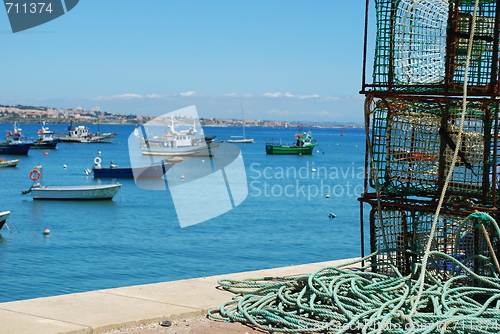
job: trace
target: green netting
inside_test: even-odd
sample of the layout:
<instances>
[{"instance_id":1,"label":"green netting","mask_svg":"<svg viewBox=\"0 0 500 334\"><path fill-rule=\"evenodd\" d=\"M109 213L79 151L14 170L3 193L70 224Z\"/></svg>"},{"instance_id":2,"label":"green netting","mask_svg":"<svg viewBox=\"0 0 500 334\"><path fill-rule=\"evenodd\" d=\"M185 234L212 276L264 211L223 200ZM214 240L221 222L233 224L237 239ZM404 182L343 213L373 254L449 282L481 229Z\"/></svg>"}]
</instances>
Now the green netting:
<instances>
[{"instance_id":1,"label":"green netting","mask_svg":"<svg viewBox=\"0 0 500 334\"><path fill-rule=\"evenodd\" d=\"M371 111L371 150L373 163L369 185L383 193L401 196L419 196L436 197L442 187L442 182L450 167L457 137L462 101L450 99L437 100L421 98L417 100L389 99L378 99L373 105ZM491 132L493 120L490 105L483 102L469 102L466 116L458 162L455 166L447 193L450 196L465 196L486 202L493 185L491 177L493 156L490 151L493 147L493 138Z\"/></svg>"},{"instance_id":2,"label":"green netting","mask_svg":"<svg viewBox=\"0 0 500 334\"><path fill-rule=\"evenodd\" d=\"M411 273L415 264L421 262L427 241L429 237L434 215L430 207L412 208L397 207L394 202L388 207L384 207L380 212L376 206L372 210L370 215L371 241L371 252L378 252L371 261L377 264L376 271L387 275L393 275L395 269L403 274ZM498 233L488 221L480 218L469 219L465 220L468 214L443 214L439 216L437 228L432 243L431 250L448 255L456 259L479 275L491 276L497 269L492 258L492 252L499 253L500 241ZM427 270L435 277L443 280L462 274L461 270L442 257L434 258L430 257Z\"/></svg>"},{"instance_id":3,"label":"green netting","mask_svg":"<svg viewBox=\"0 0 500 334\"><path fill-rule=\"evenodd\" d=\"M443 92L460 92L464 83L464 73L468 39L474 5L472 1L453 1L453 4L446 0L376 0L377 31L373 80L373 85L368 85L379 91L422 92L429 91L438 93ZM499 32L494 29L499 19L496 15L497 1L482 0L478 9L473 49L468 76L468 84L471 91L492 93L493 86L498 80L498 59L494 60L499 50L494 50L494 46L499 37Z\"/></svg>"}]
</instances>

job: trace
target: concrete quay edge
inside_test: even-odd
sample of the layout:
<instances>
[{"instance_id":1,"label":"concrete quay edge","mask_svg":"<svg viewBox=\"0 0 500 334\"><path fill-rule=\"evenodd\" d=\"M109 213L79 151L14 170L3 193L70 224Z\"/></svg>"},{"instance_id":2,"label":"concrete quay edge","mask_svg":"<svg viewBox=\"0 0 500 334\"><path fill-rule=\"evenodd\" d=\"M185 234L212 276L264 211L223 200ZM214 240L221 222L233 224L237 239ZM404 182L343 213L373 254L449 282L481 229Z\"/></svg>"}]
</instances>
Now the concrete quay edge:
<instances>
[{"instance_id":1,"label":"concrete quay edge","mask_svg":"<svg viewBox=\"0 0 500 334\"><path fill-rule=\"evenodd\" d=\"M99 333L124 326L133 326L163 321L190 318L205 314L209 309L219 307L222 303L231 299L235 294L217 288L219 279L240 279L254 277L285 276L299 276L314 272L324 267L335 266L357 260L355 258L252 271L174 281L92 291L34 299L0 303L0 334L90 334ZM358 263L347 268L354 268L359 267Z\"/></svg>"}]
</instances>

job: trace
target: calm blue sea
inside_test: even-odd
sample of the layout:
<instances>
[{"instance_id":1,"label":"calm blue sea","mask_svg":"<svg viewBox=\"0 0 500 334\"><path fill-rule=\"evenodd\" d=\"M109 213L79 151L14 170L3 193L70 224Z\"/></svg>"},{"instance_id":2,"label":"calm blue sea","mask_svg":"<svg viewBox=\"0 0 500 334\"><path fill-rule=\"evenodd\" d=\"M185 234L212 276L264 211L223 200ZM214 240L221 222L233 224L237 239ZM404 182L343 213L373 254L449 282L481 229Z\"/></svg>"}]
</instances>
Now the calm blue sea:
<instances>
[{"instance_id":1,"label":"calm blue sea","mask_svg":"<svg viewBox=\"0 0 500 334\"><path fill-rule=\"evenodd\" d=\"M0 169L2 184L0 188L1 204L0 211L11 210L9 225L11 232L4 227L0 233L0 302L19 300L109 288L168 281L354 257L360 256L360 211L357 197L362 192L364 157L364 129L345 129L342 137L339 129L312 129L320 149L312 156L277 156L265 154L265 137L291 142L297 129L267 128L246 128L247 137L256 138L256 144L240 144L247 174L248 196L242 204L227 213L199 224L184 228L180 227L169 192L145 190L137 187L133 180L119 179L123 187L112 201L33 201L30 195L21 194L33 184L28 175L34 166L42 165L44 185L79 185L100 183L113 183L117 180L99 180L85 174L84 170L92 167L97 150L102 152L103 166L111 161L121 166L129 166L127 140L134 126L101 125L100 131L119 133L112 144L80 144L60 143L57 150L30 150L28 157L3 156L6 158L21 158L18 167ZM226 140L235 135L241 135L241 128L204 127L205 135L216 135L218 140ZM36 136L38 124L19 124L26 136ZM48 125L54 132L64 132L66 125ZM12 124L0 124L0 135L12 129ZM45 228L52 230L49 236L42 234ZM97 132L97 126L89 125L91 131ZM339 217L329 219L330 211Z\"/></svg>"}]
</instances>

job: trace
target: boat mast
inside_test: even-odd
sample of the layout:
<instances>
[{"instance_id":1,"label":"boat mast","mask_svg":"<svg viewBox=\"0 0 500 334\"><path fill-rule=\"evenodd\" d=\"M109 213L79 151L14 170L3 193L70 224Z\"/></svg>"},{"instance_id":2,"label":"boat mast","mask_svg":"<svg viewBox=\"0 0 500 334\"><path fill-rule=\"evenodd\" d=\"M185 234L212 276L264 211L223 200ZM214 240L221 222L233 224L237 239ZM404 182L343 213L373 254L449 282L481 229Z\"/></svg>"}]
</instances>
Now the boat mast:
<instances>
[{"instance_id":1,"label":"boat mast","mask_svg":"<svg viewBox=\"0 0 500 334\"><path fill-rule=\"evenodd\" d=\"M242 101L240 101L241 106L242 122L243 135L243 139L246 139L245 130L245 122L244 118L242 105Z\"/></svg>"}]
</instances>

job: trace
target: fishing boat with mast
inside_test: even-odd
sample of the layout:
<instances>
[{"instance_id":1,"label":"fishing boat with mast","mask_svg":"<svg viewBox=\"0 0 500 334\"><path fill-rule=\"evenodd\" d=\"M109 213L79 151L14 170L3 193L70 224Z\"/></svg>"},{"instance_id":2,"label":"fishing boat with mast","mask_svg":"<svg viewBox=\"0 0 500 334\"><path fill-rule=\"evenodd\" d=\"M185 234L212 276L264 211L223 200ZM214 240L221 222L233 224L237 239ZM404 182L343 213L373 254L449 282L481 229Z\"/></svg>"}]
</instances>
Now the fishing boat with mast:
<instances>
[{"instance_id":1,"label":"fishing boat with mast","mask_svg":"<svg viewBox=\"0 0 500 334\"><path fill-rule=\"evenodd\" d=\"M21 129L17 127L17 123L14 123L14 131L7 131L6 137L6 141L0 144L0 154L17 155L27 155L33 143L32 141L28 141L25 136L22 136Z\"/></svg>"},{"instance_id":2,"label":"fishing boat with mast","mask_svg":"<svg viewBox=\"0 0 500 334\"><path fill-rule=\"evenodd\" d=\"M147 136L147 132L143 129L144 136L141 139L140 147L142 155L149 156L172 156L176 157L183 156L213 156L222 142L213 141L213 137L209 139L197 132L195 121L188 129L182 130L177 130L174 123L174 119L172 117L171 124L168 126L169 130L161 130L166 134Z\"/></svg>"},{"instance_id":3,"label":"fishing boat with mast","mask_svg":"<svg viewBox=\"0 0 500 334\"><path fill-rule=\"evenodd\" d=\"M101 133L94 134L88 130L90 129L83 125L74 126L70 123L67 130L68 134L60 134L55 136L63 142L72 143L111 143L117 134L115 133L107 133L99 134Z\"/></svg>"},{"instance_id":4,"label":"fishing boat with mast","mask_svg":"<svg viewBox=\"0 0 500 334\"><path fill-rule=\"evenodd\" d=\"M37 140L33 142L32 148L39 149L55 149L57 148L57 144L61 141L59 138L55 138L53 137L54 133L46 126L45 122L42 122L41 130L40 128L38 131L38 136Z\"/></svg>"},{"instance_id":5,"label":"fishing boat with mast","mask_svg":"<svg viewBox=\"0 0 500 334\"><path fill-rule=\"evenodd\" d=\"M294 135L294 144L291 145L287 144L283 144L281 140L277 143L273 141L268 141L266 144L266 154L281 155L310 155L313 153L313 149L317 146L316 140L313 139L311 131L303 132L299 131L299 133Z\"/></svg>"}]
</instances>

